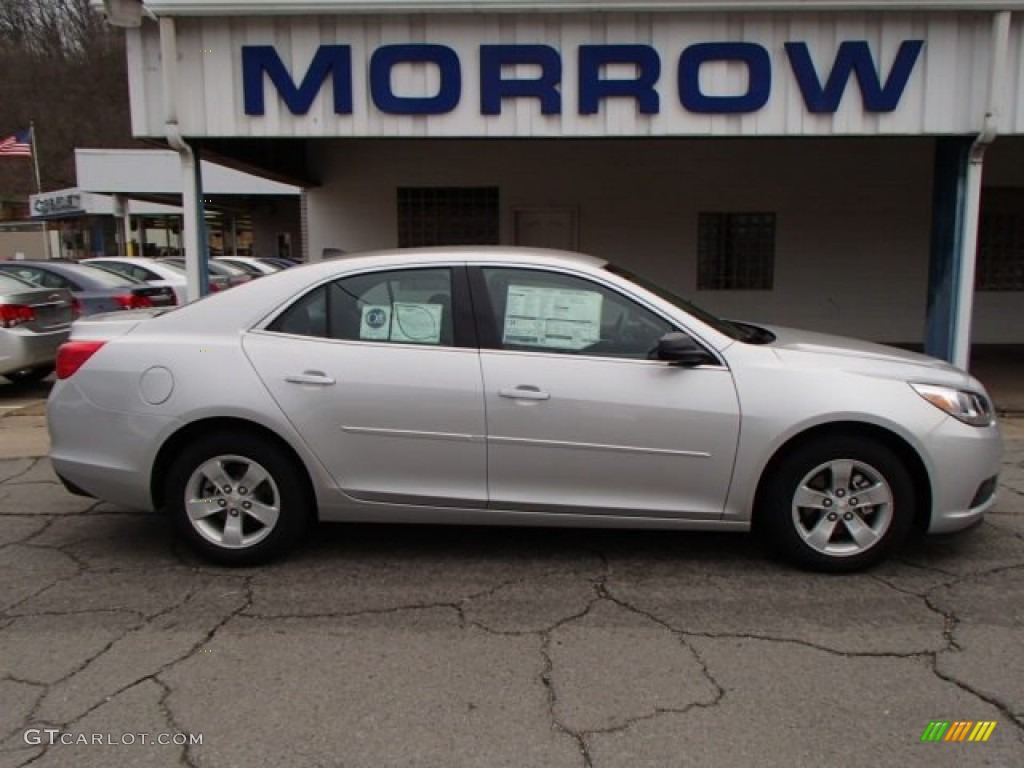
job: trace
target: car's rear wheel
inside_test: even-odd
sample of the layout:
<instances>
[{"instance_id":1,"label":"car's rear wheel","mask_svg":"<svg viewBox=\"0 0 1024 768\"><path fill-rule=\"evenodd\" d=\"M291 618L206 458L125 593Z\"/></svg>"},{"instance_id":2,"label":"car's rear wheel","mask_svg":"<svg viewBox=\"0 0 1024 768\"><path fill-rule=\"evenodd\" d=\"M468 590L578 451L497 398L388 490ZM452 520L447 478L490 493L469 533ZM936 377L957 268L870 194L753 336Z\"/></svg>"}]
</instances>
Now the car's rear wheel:
<instances>
[{"instance_id":1,"label":"car's rear wheel","mask_svg":"<svg viewBox=\"0 0 1024 768\"><path fill-rule=\"evenodd\" d=\"M909 473L898 455L882 443L857 436L820 438L800 446L783 457L767 480L758 514L758 525L782 554L804 567L827 572L848 572L870 567L885 558L909 533L913 520L915 499L913 483Z\"/></svg>"},{"instance_id":2,"label":"car's rear wheel","mask_svg":"<svg viewBox=\"0 0 1024 768\"><path fill-rule=\"evenodd\" d=\"M309 504L300 468L272 442L258 435L219 434L206 436L189 446L177 457L168 474L166 496L168 508L186 539L203 556L220 564L236 566L256 565L280 556L295 544L302 534L310 518Z\"/></svg>"},{"instance_id":3,"label":"car's rear wheel","mask_svg":"<svg viewBox=\"0 0 1024 768\"><path fill-rule=\"evenodd\" d=\"M52 365L48 365L38 367L21 369L4 374L7 379L14 383L36 383L43 380L52 373L56 368Z\"/></svg>"}]
</instances>

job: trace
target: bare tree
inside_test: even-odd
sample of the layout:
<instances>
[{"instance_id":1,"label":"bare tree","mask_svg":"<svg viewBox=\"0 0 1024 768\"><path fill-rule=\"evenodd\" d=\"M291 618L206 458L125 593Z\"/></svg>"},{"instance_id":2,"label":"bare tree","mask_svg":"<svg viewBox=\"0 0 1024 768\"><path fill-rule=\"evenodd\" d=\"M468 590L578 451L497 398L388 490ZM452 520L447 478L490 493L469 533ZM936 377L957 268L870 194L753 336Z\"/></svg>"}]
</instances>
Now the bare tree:
<instances>
[{"instance_id":1,"label":"bare tree","mask_svg":"<svg viewBox=\"0 0 1024 768\"><path fill-rule=\"evenodd\" d=\"M0 0L0 72L0 137L25 129L33 120L37 131L40 168L44 190L74 185L74 147L121 147L134 145L130 135L128 93L123 31L109 26L89 5L89 0ZM24 194L34 190L34 179L28 163L0 158L0 193Z\"/></svg>"}]
</instances>

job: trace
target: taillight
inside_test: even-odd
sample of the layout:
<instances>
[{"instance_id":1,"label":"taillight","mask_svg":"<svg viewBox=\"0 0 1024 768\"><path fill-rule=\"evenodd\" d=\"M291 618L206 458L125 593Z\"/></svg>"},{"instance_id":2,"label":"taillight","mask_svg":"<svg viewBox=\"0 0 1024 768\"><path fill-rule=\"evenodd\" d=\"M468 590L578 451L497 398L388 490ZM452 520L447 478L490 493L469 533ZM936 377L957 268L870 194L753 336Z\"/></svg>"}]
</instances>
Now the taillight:
<instances>
[{"instance_id":1,"label":"taillight","mask_svg":"<svg viewBox=\"0 0 1024 768\"><path fill-rule=\"evenodd\" d=\"M35 313L33 309L27 305L15 304L0 304L0 326L6 328L10 328L35 320Z\"/></svg>"},{"instance_id":2,"label":"taillight","mask_svg":"<svg viewBox=\"0 0 1024 768\"><path fill-rule=\"evenodd\" d=\"M130 294L128 295L121 295L113 297L122 309L126 310L148 308L153 306L152 301L146 296Z\"/></svg>"},{"instance_id":3,"label":"taillight","mask_svg":"<svg viewBox=\"0 0 1024 768\"><path fill-rule=\"evenodd\" d=\"M75 320L81 317L82 313L82 305L80 301L77 297L72 297L71 301L71 305L72 319Z\"/></svg>"},{"instance_id":4,"label":"taillight","mask_svg":"<svg viewBox=\"0 0 1024 768\"><path fill-rule=\"evenodd\" d=\"M207 285L209 285L209 289L210 293L219 292L222 288L220 284L211 282Z\"/></svg>"},{"instance_id":5,"label":"taillight","mask_svg":"<svg viewBox=\"0 0 1024 768\"><path fill-rule=\"evenodd\" d=\"M104 345L104 341L71 341L61 345L58 350L56 360L56 375L58 379L66 379L75 374L87 360Z\"/></svg>"}]
</instances>

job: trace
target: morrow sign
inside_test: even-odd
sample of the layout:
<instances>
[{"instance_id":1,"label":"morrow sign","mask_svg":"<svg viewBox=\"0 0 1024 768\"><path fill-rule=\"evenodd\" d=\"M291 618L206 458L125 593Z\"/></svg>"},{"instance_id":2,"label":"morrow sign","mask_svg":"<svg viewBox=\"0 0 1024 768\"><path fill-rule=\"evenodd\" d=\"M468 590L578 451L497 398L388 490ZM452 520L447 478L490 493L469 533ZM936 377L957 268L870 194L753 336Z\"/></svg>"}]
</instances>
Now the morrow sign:
<instances>
[{"instance_id":1,"label":"morrow sign","mask_svg":"<svg viewBox=\"0 0 1024 768\"><path fill-rule=\"evenodd\" d=\"M577 100L570 108L580 115L598 114L602 103L610 99L633 99L640 114L657 115L669 91L688 112L700 114L741 114L757 112L770 102L775 77L793 77L808 111L815 114L836 113L852 79L857 82L864 112L888 113L896 110L923 50L924 40L902 40L889 70L883 74L867 40L841 41L831 63L816 63L806 42L786 42L783 46L785 65L764 46L751 42L706 42L686 46L671 64L675 72L674 88L664 86L664 62L657 48L641 44L578 45L576 52ZM372 50L368 70L369 95L376 110L391 115L439 115L453 112L464 99L463 62L456 50L444 44L387 44ZM291 114L305 115L330 79L334 114L353 114L353 66L351 45L320 45L305 73L298 79L287 68L274 45L242 46L243 99L245 115L258 116L266 113L266 86L268 81ZM536 99L543 115L563 114L563 56L555 47L541 44L479 45L479 112L483 116L501 115L504 102L513 99ZM704 67L722 63L742 66L747 72L746 88L740 93L708 93L700 78ZM409 65L434 67L438 75L435 92L419 94L396 93L392 78L396 68ZM621 73L623 65L631 68L632 77L611 77L612 68ZM532 77L520 76L524 65L530 69Z\"/></svg>"}]
</instances>

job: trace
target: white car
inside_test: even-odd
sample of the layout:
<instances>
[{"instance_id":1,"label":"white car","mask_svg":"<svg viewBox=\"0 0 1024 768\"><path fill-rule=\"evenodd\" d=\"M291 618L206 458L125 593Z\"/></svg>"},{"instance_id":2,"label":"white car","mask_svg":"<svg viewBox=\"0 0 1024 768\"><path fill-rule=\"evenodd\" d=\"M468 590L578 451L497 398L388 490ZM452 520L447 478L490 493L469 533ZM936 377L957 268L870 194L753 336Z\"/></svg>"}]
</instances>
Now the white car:
<instances>
[{"instance_id":1,"label":"white car","mask_svg":"<svg viewBox=\"0 0 1024 768\"><path fill-rule=\"evenodd\" d=\"M977 524L995 500L1003 444L990 400L978 380L942 361L880 345L814 333L725 321L601 259L550 251L478 247L405 250L363 255L285 270L175 310L143 310L80 320L60 352L48 410L52 465L69 489L130 508L167 510L196 549L217 562L240 565L263 561L286 550L314 520L568 526L757 531L803 567L846 572L879 562L912 531L947 533Z\"/></svg>"},{"instance_id":2,"label":"white car","mask_svg":"<svg viewBox=\"0 0 1024 768\"><path fill-rule=\"evenodd\" d=\"M187 303L186 274L183 269L165 261L144 257L108 257L104 256L82 260L82 263L100 267L147 283L154 286L165 286L173 289L179 306Z\"/></svg>"},{"instance_id":3,"label":"white car","mask_svg":"<svg viewBox=\"0 0 1024 768\"><path fill-rule=\"evenodd\" d=\"M228 256L216 257L215 260L245 269L249 272L254 274L263 275L273 274L282 270L282 268L258 258L232 255Z\"/></svg>"}]
</instances>

